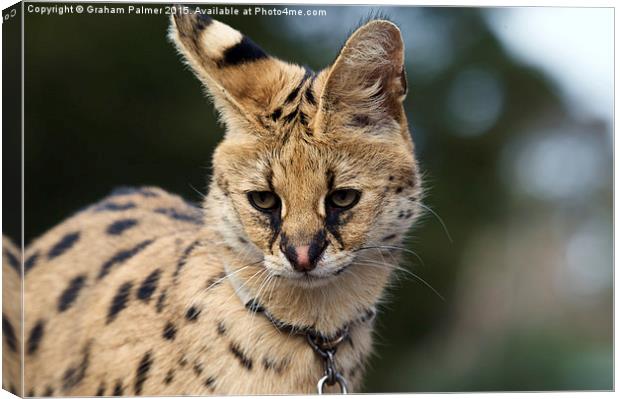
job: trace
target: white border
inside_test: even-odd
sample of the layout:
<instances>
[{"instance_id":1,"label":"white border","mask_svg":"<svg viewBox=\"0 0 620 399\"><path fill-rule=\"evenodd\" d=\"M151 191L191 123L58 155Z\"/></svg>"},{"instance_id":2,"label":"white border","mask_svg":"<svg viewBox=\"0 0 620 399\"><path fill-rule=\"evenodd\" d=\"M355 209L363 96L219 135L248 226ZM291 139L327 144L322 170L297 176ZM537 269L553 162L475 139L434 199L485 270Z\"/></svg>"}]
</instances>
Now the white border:
<instances>
[{"instance_id":1,"label":"white border","mask_svg":"<svg viewBox=\"0 0 620 399\"><path fill-rule=\"evenodd\" d=\"M609 0L549 0L539 1L535 0L505 1L471 0L467 1L401 0L390 0L388 4L381 4L382 6L389 5L464 6L493 7L514 7L518 6L539 7L606 7L615 8L616 2ZM513 399L522 398L532 398L542 395L546 398L558 398L565 399L599 397L616 397L615 392L577 392L568 391L564 392L534 393L458 393L449 396L458 398L462 397L475 399L480 398L490 399L497 398ZM260 1L227 0L218 2L210 1L200 1L200 3L261 4L319 4L332 5L370 5L382 3L379 1L359 0L351 1L344 0L336 1L317 0L309 1L290 0L282 1ZM619 202L614 189L614 350L619 337L619 330L615 328L616 312L618 308L618 299L615 293L615 287L618 287L619 278L615 271L615 254L618 247L618 234L620 228L616 222L616 212ZM433 398L443 394L383 394L378 396L388 398L396 398L410 395L420 399ZM614 65L617 65L616 61L619 33L614 29L615 40L614 45ZM618 186L618 166L614 157L614 188ZM1 9L7 8L16 3L16 1L6 0L0 0ZM172 3L180 1L150 1L138 0L131 3ZM614 367L614 388L620 379L620 374L618 367ZM0 398L14 398L14 396L5 391L0 391ZM620 92L614 75L614 93L616 98ZM615 139L614 133L614 154L618 153L620 144ZM280 398L287 397L296 398L301 396L262 396L262 398ZM614 120L613 125L615 134L615 121L618 114L614 101ZM618 354L615 350L614 357L614 366L618 364ZM115 1L90 1L73 3L113 2ZM191 0L182 3L197 3ZM0 95L0 110L3 103ZM0 46L2 39L2 34L0 30ZM0 184L0 196L3 189ZM3 68L0 64L0 75ZM615 9L614 11L614 27L615 25ZM0 209L0 225L2 220Z\"/></svg>"}]
</instances>

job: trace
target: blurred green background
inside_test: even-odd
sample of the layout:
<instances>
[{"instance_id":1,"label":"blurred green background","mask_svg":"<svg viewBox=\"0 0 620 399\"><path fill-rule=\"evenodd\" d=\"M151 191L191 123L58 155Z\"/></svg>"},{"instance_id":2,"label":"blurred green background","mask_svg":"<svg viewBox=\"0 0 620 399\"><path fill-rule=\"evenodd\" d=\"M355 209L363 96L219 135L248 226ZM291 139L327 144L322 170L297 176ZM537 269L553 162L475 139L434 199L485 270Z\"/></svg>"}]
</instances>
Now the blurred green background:
<instances>
[{"instance_id":1,"label":"blurred green background","mask_svg":"<svg viewBox=\"0 0 620 399\"><path fill-rule=\"evenodd\" d=\"M306 17L275 16L218 18L249 35L271 54L318 70L332 61L348 33L366 16L378 13L389 17L400 26L405 40L409 91L406 103L417 154L425 174L428 192L426 202L446 224L451 240L436 216L429 214L413 231L410 246L425 262L407 258L405 265L444 295L445 303L416 279L400 274L378 319L376 351L367 374L364 392L551 390L612 390L612 195L612 62L597 58L599 69L582 64L599 54L613 53L612 39L594 28L613 24L613 10L559 9L288 6L292 8L327 10L326 16ZM167 17L144 15L81 15L45 16L25 13L25 238L27 243L80 208L95 201L119 185L156 185L199 202L197 190L205 192L212 150L223 135L213 108L203 96L200 84L183 65L166 37ZM579 24L570 23L578 12Z\"/></svg>"}]
</instances>

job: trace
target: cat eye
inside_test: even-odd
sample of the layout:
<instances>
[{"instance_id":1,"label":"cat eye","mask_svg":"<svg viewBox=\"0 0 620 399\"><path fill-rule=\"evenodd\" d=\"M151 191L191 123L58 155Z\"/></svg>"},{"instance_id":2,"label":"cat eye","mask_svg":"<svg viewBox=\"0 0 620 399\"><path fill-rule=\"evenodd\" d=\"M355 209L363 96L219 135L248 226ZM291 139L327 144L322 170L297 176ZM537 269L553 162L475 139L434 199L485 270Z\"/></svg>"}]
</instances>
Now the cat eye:
<instances>
[{"instance_id":1,"label":"cat eye","mask_svg":"<svg viewBox=\"0 0 620 399\"><path fill-rule=\"evenodd\" d=\"M355 205L356 205L360 198L361 194L359 191L351 189L341 189L333 192L327 197L327 202L331 207L338 208L342 210L349 209Z\"/></svg>"},{"instance_id":2,"label":"cat eye","mask_svg":"<svg viewBox=\"0 0 620 399\"><path fill-rule=\"evenodd\" d=\"M264 212L269 211L276 209L279 205L279 200L278 196L274 193L269 191L253 191L248 193L248 198L250 203L257 209Z\"/></svg>"}]
</instances>

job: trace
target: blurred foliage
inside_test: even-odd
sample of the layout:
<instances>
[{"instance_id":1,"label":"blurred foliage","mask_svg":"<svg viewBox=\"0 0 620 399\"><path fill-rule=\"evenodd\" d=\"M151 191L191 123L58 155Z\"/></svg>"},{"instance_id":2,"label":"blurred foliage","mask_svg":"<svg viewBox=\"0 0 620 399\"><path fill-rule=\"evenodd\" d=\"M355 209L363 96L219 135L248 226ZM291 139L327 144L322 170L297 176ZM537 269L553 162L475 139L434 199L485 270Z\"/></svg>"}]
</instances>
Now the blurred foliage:
<instances>
[{"instance_id":1,"label":"blurred foliage","mask_svg":"<svg viewBox=\"0 0 620 399\"><path fill-rule=\"evenodd\" d=\"M449 341L459 314L459 282L467 266L463 260L472 237L487 226L504 224L509 213L542 207L536 200L518 200L499 172L507 144L533 121L545 120L547 114L570 120L554 85L537 70L520 64L508 55L487 24L483 9L446 8L314 7L327 9L326 17L223 17L219 19L245 32L272 54L318 69L330 62L359 17L375 13L388 16L400 25L406 40L410 92L405 102L418 155L429 189L425 203L439 215L428 214L412 233L411 246L424 261L423 265L412 256L404 263L446 297L445 302L415 279L403 274L390 291L378 321L376 353L370 364L365 391L372 392L483 390L612 389L611 326L606 321L593 328L601 334L586 339L577 331L567 332L567 325L500 329L492 341L483 342L473 367L460 367L458 358L447 350L425 350L425 346ZM30 14L26 16L25 238L28 242L85 205L95 201L119 185L157 185L198 203L206 188L211 154L223 131L198 82L180 60L166 37L168 21L165 16L110 15L70 15L47 17ZM454 82L462 71L472 69L490 71L501 84L501 111L483 134L469 136L458 133L459 123L448 110ZM447 52L442 66L424 74L416 69L416 45L409 46L409 38L428 37L438 46L420 55ZM325 27L321 41L302 33L304 26L319 23ZM607 291L602 310L611 319L611 298ZM607 213L611 208L610 190L602 201ZM451 240L438 219L445 221ZM343 20L353 23L343 28Z\"/></svg>"}]
</instances>

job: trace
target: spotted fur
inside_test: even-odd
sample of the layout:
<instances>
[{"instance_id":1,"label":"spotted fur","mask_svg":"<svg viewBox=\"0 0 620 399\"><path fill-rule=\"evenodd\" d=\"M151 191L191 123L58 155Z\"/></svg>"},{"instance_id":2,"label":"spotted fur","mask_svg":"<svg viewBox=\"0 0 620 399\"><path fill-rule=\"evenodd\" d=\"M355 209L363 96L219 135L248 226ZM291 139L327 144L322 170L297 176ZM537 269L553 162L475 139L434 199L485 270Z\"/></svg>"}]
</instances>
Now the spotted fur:
<instances>
[{"instance_id":1,"label":"spotted fur","mask_svg":"<svg viewBox=\"0 0 620 399\"><path fill-rule=\"evenodd\" d=\"M214 171L207 196L200 209L156 187L120 188L98 203L80 211L27 246L24 256L24 282L25 392L47 393L65 396L294 393L314 393L324 365L299 332L308 331L330 337L348 325L350 335L337 351L336 364L354 391L360 390L364 366L371 351L372 313L368 311L380 301L399 254L381 246L396 247L419 214L420 179L402 102L406 92L402 39L398 28L389 21L373 20L354 31L331 65L318 73L270 56L242 33L202 14L177 14L171 18L170 37L185 61L201 80L228 130L213 156ZM19 309L3 309L5 386L21 386L15 366L19 364ZM12 244L4 239L5 302L19 297L21 255ZM343 187L357 190L362 194L353 208L337 212L326 206L326 196ZM259 211L248 202L249 191L272 191L280 197L281 210L270 214ZM295 248L306 244L316 268L307 274L295 271Z\"/></svg>"}]
</instances>

